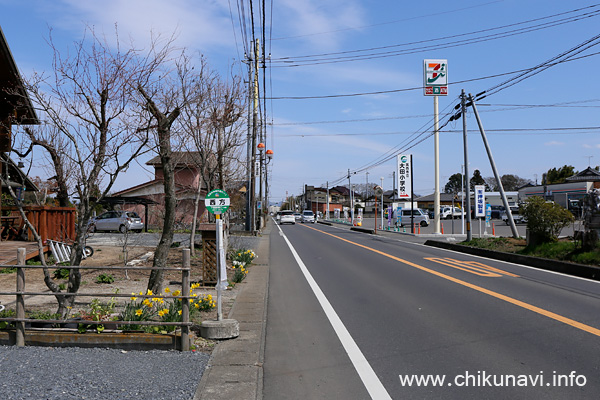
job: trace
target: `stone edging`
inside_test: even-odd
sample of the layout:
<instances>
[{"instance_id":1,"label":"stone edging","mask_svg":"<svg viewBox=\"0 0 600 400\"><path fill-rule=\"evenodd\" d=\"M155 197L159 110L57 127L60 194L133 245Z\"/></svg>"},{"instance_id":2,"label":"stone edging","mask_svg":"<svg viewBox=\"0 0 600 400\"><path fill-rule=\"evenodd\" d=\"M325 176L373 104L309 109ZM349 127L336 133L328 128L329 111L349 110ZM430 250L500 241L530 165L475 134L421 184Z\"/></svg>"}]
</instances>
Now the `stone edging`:
<instances>
[{"instance_id":1,"label":"stone edging","mask_svg":"<svg viewBox=\"0 0 600 400\"><path fill-rule=\"evenodd\" d=\"M496 251L478 248L457 244L432 240L427 240L424 244L429 246L452 250L479 256L525 265L532 267L566 274L596 280L600 280L600 267L588 265L566 262L543 258Z\"/></svg>"}]
</instances>

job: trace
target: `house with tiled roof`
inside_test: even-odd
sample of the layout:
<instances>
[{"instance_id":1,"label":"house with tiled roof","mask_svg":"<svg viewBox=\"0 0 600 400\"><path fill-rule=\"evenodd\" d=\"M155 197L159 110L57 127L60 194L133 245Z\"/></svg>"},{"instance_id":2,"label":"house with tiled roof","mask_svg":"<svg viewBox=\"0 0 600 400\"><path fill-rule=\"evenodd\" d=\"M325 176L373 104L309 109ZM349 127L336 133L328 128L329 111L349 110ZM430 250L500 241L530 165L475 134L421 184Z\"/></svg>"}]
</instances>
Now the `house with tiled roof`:
<instances>
[{"instance_id":1,"label":"house with tiled roof","mask_svg":"<svg viewBox=\"0 0 600 400\"><path fill-rule=\"evenodd\" d=\"M197 214L200 222L204 222L208 217L204 202L207 186L203 181L199 169L203 162L198 152L172 152L172 159L174 163L175 179L175 189L177 201L176 222L189 226L192 222L197 194L200 186L200 194ZM163 169L159 155L145 163L154 168L154 178L150 180L112 194L111 196L145 198L158 203L150 206L148 217L148 225L153 227L160 226L164 212L164 180ZM143 207L139 205L123 205L123 208L142 215Z\"/></svg>"}]
</instances>

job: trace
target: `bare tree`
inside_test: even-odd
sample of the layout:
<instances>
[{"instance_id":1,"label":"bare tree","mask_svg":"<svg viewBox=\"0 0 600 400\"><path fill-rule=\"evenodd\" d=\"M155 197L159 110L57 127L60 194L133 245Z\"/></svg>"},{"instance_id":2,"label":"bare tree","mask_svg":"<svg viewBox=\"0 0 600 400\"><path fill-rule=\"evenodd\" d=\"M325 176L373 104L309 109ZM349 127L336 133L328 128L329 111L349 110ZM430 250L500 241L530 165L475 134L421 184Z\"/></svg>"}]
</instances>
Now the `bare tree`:
<instances>
[{"instance_id":1,"label":"bare tree","mask_svg":"<svg viewBox=\"0 0 600 400\"><path fill-rule=\"evenodd\" d=\"M78 198L76 235L71 262L72 266L78 266L81 262L88 224L95 204L109 193L120 173L127 169L131 162L147 150L147 136L140 134L138 115L134 110L137 105L136 82L147 81L147 77L162 64L170 50L170 41L160 49L154 47L142 57L141 51L133 48L122 50L118 37L111 43L105 38L97 36L92 28L86 27L84 38L67 51L62 51L55 46L51 33L48 42L53 51L53 75L33 74L26 82L27 89L42 118L50 128L28 131L22 147L41 146L49 154L57 182L67 187L69 196ZM74 296L65 296L45 267L44 272L46 286L55 293L59 304L58 312L64 315L74 300ZM67 293L77 293L81 283L80 269L74 268L69 275ZM34 231L40 247L42 242Z\"/></svg>"},{"instance_id":2,"label":"bare tree","mask_svg":"<svg viewBox=\"0 0 600 400\"><path fill-rule=\"evenodd\" d=\"M185 148L189 151L194 152L195 168L200 172L201 178L196 187L195 204L190 240L194 254L195 231L198 217L197 212L203 188L208 192L216 187L227 190L229 184L236 175L241 175L240 170L243 166L240 148L243 143L243 136L245 102L247 97L241 79L236 76L225 82L216 73L209 71L206 65L202 61L202 69L188 95L192 93L195 101L189 101L187 107L182 110L182 123L184 127L185 137L192 140L184 140Z\"/></svg>"}]
</instances>

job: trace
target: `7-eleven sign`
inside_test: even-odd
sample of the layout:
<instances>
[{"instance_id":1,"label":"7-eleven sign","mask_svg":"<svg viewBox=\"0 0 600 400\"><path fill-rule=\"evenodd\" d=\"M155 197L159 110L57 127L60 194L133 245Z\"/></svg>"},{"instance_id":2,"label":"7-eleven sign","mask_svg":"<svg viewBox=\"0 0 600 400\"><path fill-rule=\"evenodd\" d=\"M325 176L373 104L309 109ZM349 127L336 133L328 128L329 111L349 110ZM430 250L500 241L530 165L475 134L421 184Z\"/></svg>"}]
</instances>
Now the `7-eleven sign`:
<instances>
[{"instance_id":1,"label":"7-eleven sign","mask_svg":"<svg viewBox=\"0 0 600 400\"><path fill-rule=\"evenodd\" d=\"M437 95L448 95L448 67L447 60L424 60L424 93L426 96Z\"/></svg>"}]
</instances>

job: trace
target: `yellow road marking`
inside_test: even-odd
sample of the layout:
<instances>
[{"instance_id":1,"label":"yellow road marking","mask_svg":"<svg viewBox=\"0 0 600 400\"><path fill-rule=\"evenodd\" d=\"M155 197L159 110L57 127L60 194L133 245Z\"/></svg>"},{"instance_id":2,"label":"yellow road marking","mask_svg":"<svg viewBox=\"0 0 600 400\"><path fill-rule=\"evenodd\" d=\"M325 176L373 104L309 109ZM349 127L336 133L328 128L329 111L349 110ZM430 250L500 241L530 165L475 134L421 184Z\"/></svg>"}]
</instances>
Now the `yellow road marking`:
<instances>
[{"instance_id":1,"label":"yellow road marking","mask_svg":"<svg viewBox=\"0 0 600 400\"><path fill-rule=\"evenodd\" d=\"M504 275L515 277L519 276L475 261L462 261L450 258L443 258L427 257L424 259L435 262L478 275L488 277L500 277Z\"/></svg>"},{"instance_id":2,"label":"yellow road marking","mask_svg":"<svg viewBox=\"0 0 600 400\"><path fill-rule=\"evenodd\" d=\"M600 337L600 329L587 325L563 316L510 297L493 291L450 276L389 254L369 247L311 227L305 226L308 228L356 246L373 252L429 273L472 289L526 309L555 320L574 327Z\"/></svg>"}]
</instances>

